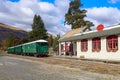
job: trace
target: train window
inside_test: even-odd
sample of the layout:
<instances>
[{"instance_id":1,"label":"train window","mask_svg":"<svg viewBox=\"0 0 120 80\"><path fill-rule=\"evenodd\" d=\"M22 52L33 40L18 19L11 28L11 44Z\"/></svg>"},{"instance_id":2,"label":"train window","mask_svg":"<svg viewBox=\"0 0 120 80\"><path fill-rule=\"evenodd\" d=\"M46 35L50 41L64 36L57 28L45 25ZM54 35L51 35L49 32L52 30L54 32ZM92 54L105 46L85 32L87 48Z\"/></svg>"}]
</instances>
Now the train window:
<instances>
[{"instance_id":1,"label":"train window","mask_svg":"<svg viewBox=\"0 0 120 80\"><path fill-rule=\"evenodd\" d=\"M49 44L46 43L40 43L41 46L45 46Z\"/></svg>"}]
</instances>

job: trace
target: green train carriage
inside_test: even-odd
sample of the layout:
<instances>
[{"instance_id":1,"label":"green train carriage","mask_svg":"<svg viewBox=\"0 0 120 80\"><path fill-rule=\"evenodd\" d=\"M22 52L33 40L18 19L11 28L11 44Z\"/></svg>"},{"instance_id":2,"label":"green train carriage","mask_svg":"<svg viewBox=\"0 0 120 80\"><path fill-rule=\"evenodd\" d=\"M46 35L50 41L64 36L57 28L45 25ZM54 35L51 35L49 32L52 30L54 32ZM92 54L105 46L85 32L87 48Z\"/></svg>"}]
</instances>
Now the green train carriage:
<instances>
[{"instance_id":1,"label":"green train carriage","mask_svg":"<svg viewBox=\"0 0 120 80\"><path fill-rule=\"evenodd\" d=\"M7 50L8 53L14 53L15 52L14 49L14 45L13 47L9 47Z\"/></svg>"},{"instance_id":2,"label":"green train carriage","mask_svg":"<svg viewBox=\"0 0 120 80\"><path fill-rule=\"evenodd\" d=\"M9 47L7 50L8 53L17 54L21 54L23 52L22 49L22 45L16 45L18 46Z\"/></svg>"},{"instance_id":3,"label":"green train carriage","mask_svg":"<svg viewBox=\"0 0 120 80\"><path fill-rule=\"evenodd\" d=\"M41 56L47 56L48 54L48 42L44 40L38 40L36 41L31 42L23 44L22 45L23 55L28 55Z\"/></svg>"},{"instance_id":4,"label":"green train carriage","mask_svg":"<svg viewBox=\"0 0 120 80\"><path fill-rule=\"evenodd\" d=\"M48 54L48 42L44 40L38 40L36 41L35 41L23 44L11 47L10 47L7 49L8 53L17 54L24 55L28 55L41 56L47 56Z\"/></svg>"},{"instance_id":5,"label":"green train carriage","mask_svg":"<svg viewBox=\"0 0 120 80\"><path fill-rule=\"evenodd\" d=\"M14 46L14 53L17 54L21 55L23 53L22 46L23 45L16 45L18 46Z\"/></svg>"}]
</instances>

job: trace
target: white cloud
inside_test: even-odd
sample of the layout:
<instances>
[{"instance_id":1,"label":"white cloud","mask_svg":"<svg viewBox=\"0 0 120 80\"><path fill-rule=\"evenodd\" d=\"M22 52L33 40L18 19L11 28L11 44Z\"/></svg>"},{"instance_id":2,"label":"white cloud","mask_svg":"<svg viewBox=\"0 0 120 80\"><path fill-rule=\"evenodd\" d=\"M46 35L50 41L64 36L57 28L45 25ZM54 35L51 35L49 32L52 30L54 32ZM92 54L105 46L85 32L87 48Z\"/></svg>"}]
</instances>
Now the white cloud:
<instances>
[{"instance_id":1,"label":"white cloud","mask_svg":"<svg viewBox=\"0 0 120 80\"><path fill-rule=\"evenodd\" d=\"M114 4L118 2L120 2L120 0L109 0L109 2Z\"/></svg>"},{"instance_id":2,"label":"white cloud","mask_svg":"<svg viewBox=\"0 0 120 80\"><path fill-rule=\"evenodd\" d=\"M54 3L42 2L39 0L21 0L18 2L11 2L7 0L1 0L0 5L0 22L10 25L16 26L22 28L26 30L30 30L31 28L32 21L34 16L34 14L39 14L42 18L44 22L45 26L48 31L49 32L54 34L55 35L60 33L61 35L65 34L69 29L70 31L70 26L66 25L65 26L63 22L64 20L64 16L68 9L70 0L55 0ZM105 25L106 26L112 25L120 23L120 10L116 8L108 7L101 7L99 8L96 7L92 8L88 8L87 11L87 18L85 19L92 21L95 25L96 26L101 23Z\"/></svg>"},{"instance_id":3,"label":"white cloud","mask_svg":"<svg viewBox=\"0 0 120 80\"><path fill-rule=\"evenodd\" d=\"M102 24L106 26L116 25L116 24L120 23L120 10L116 8L108 7L102 7L98 8L94 7L95 8L88 8L87 11L88 11L87 14L87 18L85 18L93 22L95 25L96 27L98 24Z\"/></svg>"},{"instance_id":4,"label":"white cloud","mask_svg":"<svg viewBox=\"0 0 120 80\"><path fill-rule=\"evenodd\" d=\"M22 28L26 30L30 30L31 28L32 21L35 13L36 14L37 14L41 16L44 22L45 26L48 31L49 32L54 34L55 35L60 33L62 35L71 28L69 27L67 27L63 25L65 23L61 23L64 19L64 15L66 12L68 8L69 4L69 0L55 0L55 2L54 3L42 2L39 0L21 0L18 2L12 2L8 0L1 0L0 5L0 22L10 25L11 25Z\"/></svg>"},{"instance_id":5,"label":"white cloud","mask_svg":"<svg viewBox=\"0 0 120 80\"><path fill-rule=\"evenodd\" d=\"M53 4L46 2L40 2L39 5L40 11L44 13L50 13L55 10L57 9Z\"/></svg>"}]
</instances>

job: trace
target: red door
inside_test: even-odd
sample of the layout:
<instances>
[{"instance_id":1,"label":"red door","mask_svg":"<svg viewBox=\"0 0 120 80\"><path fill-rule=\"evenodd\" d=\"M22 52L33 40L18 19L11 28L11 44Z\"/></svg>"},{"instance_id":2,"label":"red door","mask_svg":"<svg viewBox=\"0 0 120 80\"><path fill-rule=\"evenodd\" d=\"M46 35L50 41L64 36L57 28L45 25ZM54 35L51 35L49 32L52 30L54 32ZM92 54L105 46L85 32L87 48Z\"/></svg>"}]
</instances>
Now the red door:
<instances>
[{"instance_id":1,"label":"red door","mask_svg":"<svg viewBox=\"0 0 120 80\"><path fill-rule=\"evenodd\" d=\"M65 47L66 54L68 54L69 47L67 42L66 44Z\"/></svg>"}]
</instances>

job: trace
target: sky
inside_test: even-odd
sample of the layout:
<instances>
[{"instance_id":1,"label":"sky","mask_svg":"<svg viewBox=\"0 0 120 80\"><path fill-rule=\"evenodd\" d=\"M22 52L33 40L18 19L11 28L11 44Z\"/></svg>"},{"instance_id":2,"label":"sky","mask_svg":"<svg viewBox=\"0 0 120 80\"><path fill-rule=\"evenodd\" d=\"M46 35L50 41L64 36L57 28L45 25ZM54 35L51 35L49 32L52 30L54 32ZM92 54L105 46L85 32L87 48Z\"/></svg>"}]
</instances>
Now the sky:
<instances>
[{"instance_id":1,"label":"sky","mask_svg":"<svg viewBox=\"0 0 120 80\"><path fill-rule=\"evenodd\" d=\"M71 0L0 0L0 23L2 23L13 26L24 29L25 30L31 30L31 27L33 20L34 15L36 14L41 16L46 28L48 32L54 35L61 34L59 35L64 35L67 31L71 29L71 26L69 25L64 25L64 16L67 11L68 10L70 1L73 1ZM102 24L106 27L108 27L114 25L118 25L116 24L120 23L120 0L81 0L81 3L84 5L80 8L82 9L86 9L87 11L86 15L88 16L84 18L86 19L84 20L88 20L94 23L95 26L91 27L94 29L98 26L96 25Z\"/></svg>"}]
</instances>

